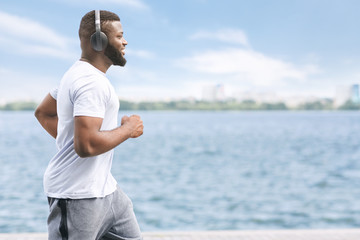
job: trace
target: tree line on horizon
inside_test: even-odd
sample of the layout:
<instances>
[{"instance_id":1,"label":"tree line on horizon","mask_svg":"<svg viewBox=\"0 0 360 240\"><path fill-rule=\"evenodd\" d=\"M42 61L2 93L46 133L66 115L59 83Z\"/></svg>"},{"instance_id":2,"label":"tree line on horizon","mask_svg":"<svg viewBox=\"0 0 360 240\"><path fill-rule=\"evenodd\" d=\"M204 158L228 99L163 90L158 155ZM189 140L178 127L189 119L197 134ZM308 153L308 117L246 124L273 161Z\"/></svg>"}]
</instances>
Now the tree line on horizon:
<instances>
[{"instance_id":1,"label":"tree line on horizon","mask_svg":"<svg viewBox=\"0 0 360 240\"><path fill-rule=\"evenodd\" d=\"M258 103L252 100L245 100L241 102L234 100L210 102L208 101L191 101L187 100L171 101L151 101L135 102L124 100L120 100L120 111L137 110L145 111L150 110L201 110L222 111L231 110L235 111L248 110L360 110L360 103L354 103L350 100L338 108L334 106L333 100L329 99L323 99L325 100L320 100L301 104L295 107L288 107L284 102L272 103ZM15 102L11 102L0 106L0 110L7 111L34 111L39 103L32 101L17 101Z\"/></svg>"}]
</instances>

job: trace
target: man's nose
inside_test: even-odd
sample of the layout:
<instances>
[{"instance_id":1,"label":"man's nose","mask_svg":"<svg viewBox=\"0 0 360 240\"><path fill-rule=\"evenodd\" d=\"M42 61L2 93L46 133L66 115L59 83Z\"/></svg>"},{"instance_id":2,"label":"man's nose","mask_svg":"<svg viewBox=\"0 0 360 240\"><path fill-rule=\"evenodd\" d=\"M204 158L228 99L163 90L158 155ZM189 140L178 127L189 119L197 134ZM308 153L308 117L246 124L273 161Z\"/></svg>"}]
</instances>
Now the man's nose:
<instances>
[{"instance_id":1,"label":"man's nose","mask_svg":"<svg viewBox=\"0 0 360 240\"><path fill-rule=\"evenodd\" d=\"M122 43L123 45L127 45L129 43L124 39Z\"/></svg>"}]
</instances>

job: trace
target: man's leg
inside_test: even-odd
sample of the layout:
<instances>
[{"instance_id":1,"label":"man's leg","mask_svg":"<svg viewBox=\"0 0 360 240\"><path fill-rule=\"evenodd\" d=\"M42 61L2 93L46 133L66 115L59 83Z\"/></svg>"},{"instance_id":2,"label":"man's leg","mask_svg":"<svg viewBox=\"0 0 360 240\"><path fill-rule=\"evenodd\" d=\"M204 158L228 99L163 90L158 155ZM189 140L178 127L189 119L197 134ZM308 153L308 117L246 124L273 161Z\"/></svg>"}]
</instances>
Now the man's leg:
<instances>
[{"instance_id":1,"label":"man's leg","mask_svg":"<svg viewBox=\"0 0 360 240\"><path fill-rule=\"evenodd\" d=\"M114 221L112 222L112 226L108 233L101 239L104 240L141 240L142 238L141 233L136 217L134 213L133 206L132 202L128 196L118 187L114 194L112 205L112 209L114 216Z\"/></svg>"},{"instance_id":2,"label":"man's leg","mask_svg":"<svg viewBox=\"0 0 360 240\"><path fill-rule=\"evenodd\" d=\"M49 199L50 211L48 220L49 240L93 240L98 239L108 231L111 226L107 223L112 216L111 204L113 196L112 194L103 198L79 199L74 200L70 199Z\"/></svg>"},{"instance_id":3,"label":"man's leg","mask_svg":"<svg viewBox=\"0 0 360 240\"><path fill-rule=\"evenodd\" d=\"M61 222L62 218L61 209L59 206L59 199L52 198L48 198L49 208L50 206L50 211L47 222L48 222L48 239L51 240L61 240L66 239L66 236L62 237L62 235L60 231Z\"/></svg>"}]
</instances>

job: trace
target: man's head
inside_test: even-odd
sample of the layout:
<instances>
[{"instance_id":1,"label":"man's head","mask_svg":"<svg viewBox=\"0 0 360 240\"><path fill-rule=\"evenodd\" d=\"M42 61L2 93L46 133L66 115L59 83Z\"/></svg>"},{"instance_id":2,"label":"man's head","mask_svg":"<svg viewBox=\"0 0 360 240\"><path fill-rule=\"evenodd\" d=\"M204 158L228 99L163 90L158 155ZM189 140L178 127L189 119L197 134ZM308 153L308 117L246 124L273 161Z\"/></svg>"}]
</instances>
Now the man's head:
<instances>
[{"instance_id":1,"label":"man's head","mask_svg":"<svg viewBox=\"0 0 360 240\"><path fill-rule=\"evenodd\" d=\"M126 60L123 55L125 54L124 50L127 43L123 36L123 31L120 19L117 14L107 11L102 10L100 13L100 21L101 31L105 33L108 39L108 44L103 53L112 63L114 65L124 66L126 64ZM95 25L95 11L91 11L84 15L81 21L79 31L79 35L83 52L86 51L96 51L91 48L90 44L90 39L92 34L96 32Z\"/></svg>"}]
</instances>

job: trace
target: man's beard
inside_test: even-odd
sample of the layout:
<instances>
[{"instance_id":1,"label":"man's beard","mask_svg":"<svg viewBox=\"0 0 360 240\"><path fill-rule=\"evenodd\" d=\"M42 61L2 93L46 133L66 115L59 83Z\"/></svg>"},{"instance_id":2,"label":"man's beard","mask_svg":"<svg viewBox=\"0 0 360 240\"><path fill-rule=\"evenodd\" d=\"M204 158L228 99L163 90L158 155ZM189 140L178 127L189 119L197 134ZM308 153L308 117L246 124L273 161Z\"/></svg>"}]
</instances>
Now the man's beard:
<instances>
[{"instance_id":1,"label":"man's beard","mask_svg":"<svg viewBox=\"0 0 360 240\"><path fill-rule=\"evenodd\" d=\"M127 62L125 58L123 57L122 53L115 48L110 44L108 44L106 48L104 53L113 63L113 65L124 66L125 66L126 62Z\"/></svg>"}]
</instances>

